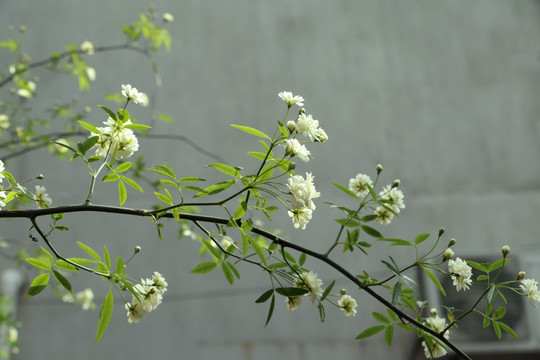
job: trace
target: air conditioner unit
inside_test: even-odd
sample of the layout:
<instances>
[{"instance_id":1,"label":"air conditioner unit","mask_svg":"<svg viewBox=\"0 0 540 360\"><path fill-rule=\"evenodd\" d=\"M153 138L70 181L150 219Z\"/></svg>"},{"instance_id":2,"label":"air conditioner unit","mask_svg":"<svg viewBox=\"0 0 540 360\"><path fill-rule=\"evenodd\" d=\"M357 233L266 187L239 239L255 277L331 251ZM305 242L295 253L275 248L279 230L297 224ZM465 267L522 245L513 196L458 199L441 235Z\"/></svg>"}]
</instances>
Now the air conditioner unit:
<instances>
[{"instance_id":1,"label":"air conditioner unit","mask_svg":"<svg viewBox=\"0 0 540 360\"><path fill-rule=\"evenodd\" d=\"M500 306L506 307L506 314L500 321L510 326L519 337L519 341L502 331L502 337L499 341L492 327L483 329L483 317L479 314L472 313L458 323L458 327L452 329L450 339L461 349L469 354L489 353L493 354L510 353L528 353L540 351L540 310L530 304L527 297L521 296L512 291L508 290L502 292L509 304L505 304L499 296L494 300L493 307L494 311ZM431 308L433 307L439 310L441 317L446 316L442 305L459 309L470 309L485 290L475 285L466 291L457 291L450 276L440 277L440 282L446 292L446 298L441 293L426 276L423 280L426 290L426 295ZM518 256L509 256L512 260L504 266L497 282L515 280L519 271L526 271L526 278L534 278L540 282L540 253L532 254L530 253ZM485 257L477 256L459 256L463 259L479 262L493 262L501 258L501 255ZM478 305L480 310L485 311L485 298ZM479 270L473 269L473 282L479 274Z\"/></svg>"}]
</instances>

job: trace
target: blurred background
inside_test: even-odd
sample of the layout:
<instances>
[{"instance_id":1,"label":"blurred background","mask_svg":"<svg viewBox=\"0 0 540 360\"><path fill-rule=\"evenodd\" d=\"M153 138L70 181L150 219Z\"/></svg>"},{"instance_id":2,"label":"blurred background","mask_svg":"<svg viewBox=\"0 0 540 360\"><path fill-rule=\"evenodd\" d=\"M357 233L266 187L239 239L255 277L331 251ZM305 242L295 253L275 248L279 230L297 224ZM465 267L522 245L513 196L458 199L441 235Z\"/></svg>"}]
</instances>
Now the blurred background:
<instances>
[{"instance_id":1,"label":"blurred background","mask_svg":"<svg viewBox=\"0 0 540 360\"><path fill-rule=\"evenodd\" d=\"M331 220L340 215L323 202L348 203L349 199L330 183L345 184L360 171L374 178L376 165L382 163L381 185L400 179L406 207L390 225L377 227L386 236L411 240L419 233L430 232L434 241L440 227L447 229L442 242L456 238L456 256L468 259L489 259L500 256L501 245L510 244L513 261L506 271L511 279L521 269L530 277L540 278L540 172L538 158L540 151L540 2L533 0L430 1L426 0L379 1L259 0L154 1L156 13L170 13L176 19L167 26L173 39L171 52L155 56L163 78L155 103L158 110L174 119L174 124L156 122L155 134L172 134L192 139L204 152L184 141L141 138L140 147L148 166L167 161L179 176L196 176L217 181L222 178L215 170L203 167L219 158L234 166L256 167L246 151L260 151L257 139L229 127L230 123L249 125L271 134L286 109L277 92L285 90L304 96L306 109L329 135L327 143L309 145L313 160L298 164L297 173L312 172L321 195L312 221L304 231L294 229L282 208L269 226L281 229L285 238L323 253L335 237L339 226ZM268 304L253 303L270 286L264 273L240 264L241 278L232 288L218 271L201 276L188 273L198 262L199 244L185 237L178 239L178 225L166 222L162 244L149 220L101 214L69 214L64 221L71 231L54 238L56 246L75 256L83 256L74 242L81 241L99 249L106 243L113 256L128 257L137 244L144 249L128 267L134 277L149 277L154 270L164 274L169 284L162 306L135 326L127 323L123 303L117 298L112 321L103 339L96 345L94 339L99 311L82 311L60 301L48 290L30 301L22 295L17 303L21 345L17 359L173 358L186 359L344 359L375 358L412 359L424 357L414 334L397 330L392 348L386 346L382 333L361 342L353 339L366 328L376 324L370 313L386 309L341 279L334 289L346 288L359 304L355 318L345 318L339 309L327 307L327 322L320 323L317 309L306 302L292 314L278 301L272 321L264 328ZM9 36L8 26L27 26L23 48L39 61L68 43L79 44L88 39L98 46L124 43L120 25L132 23L151 4L141 0L95 1L0 1L0 40ZM451 334L455 342L475 358L535 358L540 352L539 312L520 297L508 305L506 321L521 336L519 343L506 335L499 342L491 329L482 330L464 325ZM92 106L87 122L98 124L106 119L97 105L117 106L103 100L105 94L119 92L121 84L129 83L148 94L157 89L145 57L126 51L94 54L86 60L98 73L91 92L80 94L79 107ZM43 184L56 205L82 203L90 183L83 163L57 160L44 150L27 154L9 163L8 169L20 180L44 173ZM338 250L335 258L357 275L366 270L380 279L387 274L382 262L390 253L401 267L414 259L414 250L377 244L367 256L357 252L343 257ZM41 69L33 108L43 116L54 101L67 102L79 91L74 79ZM0 231L15 250L18 246L37 247L28 237L28 220L1 220ZM97 278L79 273L74 290L92 287L99 307L108 287ZM94 203L117 205L116 186L98 183ZM149 208L156 201L151 191L141 195L130 189L126 206ZM329 284L338 274L312 258L305 264ZM457 292L449 284L447 301L430 290L427 295L434 304L453 302ZM149 109L130 107L140 123L148 123ZM4 272L16 263L2 258L0 267ZM26 282L36 275L24 269ZM472 320L481 329L481 316ZM3 71L8 56L1 54ZM7 99L9 89L3 88L2 97Z\"/></svg>"}]
</instances>

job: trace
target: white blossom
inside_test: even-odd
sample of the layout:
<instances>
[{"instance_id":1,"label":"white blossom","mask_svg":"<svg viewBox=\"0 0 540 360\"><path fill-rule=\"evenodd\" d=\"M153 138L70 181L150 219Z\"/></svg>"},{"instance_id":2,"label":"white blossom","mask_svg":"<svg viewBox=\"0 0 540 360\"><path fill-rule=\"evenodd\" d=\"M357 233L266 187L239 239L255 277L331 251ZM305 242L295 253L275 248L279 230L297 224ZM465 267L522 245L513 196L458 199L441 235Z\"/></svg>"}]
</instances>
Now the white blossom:
<instances>
[{"instance_id":1,"label":"white blossom","mask_svg":"<svg viewBox=\"0 0 540 360\"><path fill-rule=\"evenodd\" d=\"M304 97L297 95L293 95L292 92L284 91L283 91L278 94L278 96L290 107L294 105L303 106Z\"/></svg>"},{"instance_id":2,"label":"white blossom","mask_svg":"<svg viewBox=\"0 0 540 360\"><path fill-rule=\"evenodd\" d=\"M143 93L139 92L137 88L133 87L129 84L125 84L127 85L121 85L122 89L123 90L121 92L123 96L137 104L142 103L144 102Z\"/></svg>"},{"instance_id":3,"label":"white blossom","mask_svg":"<svg viewBox=\"0 0 540 360\"><path fill-rule=\"evenodd\" d=\"M154 285L153 287L153 281L149 279L144 279L146 280L141 280L141 283L134 286L134 288L139 294L140 301L144 309L148 312L155 310L157 306L161 304L162 300L162 292L158 290Z\"/></svg>"},{"instance_id":4,"label":"white blossom","mask_svg":"<svg viewBox=\"0 0 540 360\"><path fill-rule=\"evenodd\" d=\"M365 174L360 173L355 176L355 177L350 179L349 182L349 190L350 190L360 197L366 196L369 192L369 187L367 185L372 186L373 182L369 176Z\"/></svg>"},{"instance_id":5,"label":"white blossom","mask_svg":"<svg viewBox=\"0 0 540 360\"><path fill-rule=\"evenodd\" d=\"M328 140L328 136L325 131L321 128L319 128L315 131L314 136L315 141L320 142L324 142Z\"/></svg>"},{"instance_id":6,"label":"white blossom","mask_svg":"<svg viewBox=\"0 0 540 360\"><path fill-rule=\"evenodd\" d=\"M5 201L4 201L6 196L4 191L0 191L0 211L2 207L5 207Z\"/></svg>"},{"instance_id":7,"label":"white blossom","mask_svg":"<svg viewBox=\"0 0 540 360\"><path fill-rule=\"evenodd\" d=\"M357 304L355 299L350 296L346 294L342 296L338 302L338 305L342 310L346 316L355 316Z\"/></svg>"},{"instance_id":8,"label":"white blossom","mask_svg":"<svg viewBox=\"0 0 540 360\"><path fill-rule=\"evenodd\" d=\"M96 155L104 157L109 153L114 153L116 145L116 154L115 159L118 160L130 157L133 153L137 151L139 147L138 140L134 133L131 129L125 128L125 126L131 124L131 120L128 120L124 123L115 120L110 117L103 123L108 126L96 128L101 132L101 134L91 133L91 136L98 136L98 140L95 145L96 149Z\"/></svg>"},{"instance_id":9,"label":"white blossom","mask_svg":"<svg viewBox=\"0 0 540 360\"><path fill-rule=\"evenodd\" d=\"M284 300L286 301L288 310L293 311L299 307L301 303L302 299L302 297L300 296L296 296L294 297L288 297Z\"/></svg>"},{"instance_id":10,"label":"white blossom","mask_svg":"<svg viewBox=\"0 0 540 360\"><path fill-rule=\"evenodd\" d=\"M40 208L46 208L52 204L52 200L50 196L46 193L46 187L37 185L35 188L36 189L36 193L33 198L37 203L37 207Z\"/></svg>"},{"instance_id":11,"label":"white blossom","mask_svg":"<svg viewBox=\"0 0 540 360\"><path fill-rule=\"evenodd\" d=\"M170 23L174 21L174 16L172 14L168 13L164 13L162 17L164 22L166 23Z\"/></svg>"},{"instance_id":12,"label":"white blossom","mask_svg":"<svg viewBox=\"0 0 540 360\"><path fill-rule=\"evenodd\" d=\"M446 355L447 351L440 341L433 337L428 335L425 335L430 337L431 346L429 348L425 341L421 342L424 349L425 356L428 358L438 358ZM434 315L426 319L426 325L432 329L437 332L443 331L446 327L446 322L444 318L439 318L435 311ZM449 333L447 330L444 335L445 339L449 339Z\"/></svg>"},{"instance_id":13,"label":"white blossom","mask_svg":"<svg viewBox=\"0 0 540 360\"><path fill-rule=\"evenodd\" d=\"M292 217L293 225L296 228L301 228L303 231L312 218L312 212L314 211L309 208L305 207L300 207L302 208L298 208L291 210L293 211L288 211L288 216Z\"/></svg>"},{"instance_id":14,"label":"white blossom","mask_svg":"<svg viewBox=\"0 0 540 360\"><path fill-rule=\"evenodd\" d=\"M67 293L62 297L62 301L69 303L75 304L79 306L84 310L92 309L94 302L93 304L94 295L93 291L89 288L86 289L75 294Z\"/></svg>"},{"instance_id":15,"label":"white blossom","mask_svg":"<svg viewBox=\"0 0 540 360\"><path fill-rule=\"evenodd\" d=\"M450 259L454 256L454 252L451 248L447 248L443 253L443 260L445 261Z\"/></svg>"},{"instance_id":16,"label":"white blossom","mask_svg":"<svg viewBox=\"0 0 540 360\"><path fill-rule=\"evenodd\" d=\"M82 44L81 42L80 49L83 51L87 54L90 55L94 54L94 46L92 42L88 41L84 41Z\"/></svg>"},{"instance_id":17,"label":"white blossom","mask_svg":"<svg viewBox=\"0 0 540 360\"><path fill-rule=\"evenodd\" d=\"M5 171L5 166L2 160L0 160L0 183L2 182L5 177L3 173L1 172Z\"/></svg>"},{"instance_id":18,"label":"white blossom","mask_svg":"<svg viewBox=\"0 0 540 360\"><path fill-rule=\"evenodd\" d=\"M306 173L306 179L299 175L292 175L287 181L287 186L289 190L292 195L292 205L293 209L297 209L305 207L314 211L316 207L312 200L319 197L320 193L316 191L315 187L313 182L314 178L310 173Z\"/></svg>"},{"instance_id":19,"label":"white blossom","mask_svg":"<svg viewBox=\"0 0 540 360\"><path fill-rule=\"evenodd\" d=\"M449 271L453 280L453 285L456 286L457 291L469 289L469 286L472 282L471 278L472 274L472 267L468 266L466 261L463 260L458 257L456 260L449 260L448 265Z\"/></svg>"},{"instance_id":20,"label":"white blossom","mask_svg":"<svg viewBox=\"0 0 540 360\"><path fill-rule=\"evenodd\" d=\"M309 150L302 144L296 139L287 139L284 145L285 145L285 152L286 154L292 156L290 157L297 156L302 160L302 161L307 162L309 161L309 157L311 154Z\"/></svg>"},{"instance_id":21,"label":"white blossom","mask_svg":"<svg viewBox=\"0 0 540 360\"><path fill-rule=\"evenodd\" d=\"M95 69L91 67L87 67L86 70L86 74L89 80L91 81L95 81L96 77L96 73Z\"/></svg>"},{"instance_id":22,"label":"white blossom","mask_svg":"<svg viewBox=\"0 0 540 360\"><path fill-rule=\"evenodd\" d=\"M536 280L532 279L522 279L521 282L520 288L522 289L523 293L524 296L528 296L530 304L536 307L537 307L537 303L540 302L540 293L538 289L538 283Z\"/></svg>"},{"instance_id":23,"label":"white blossom","mask_svg":"<svg viewBox=\"0 0 540 360\"><path fill-rule=\"evenodd\" d=\"M375 220L379 223L385 225L390 224L394 217L395 216L393 212L386 208L382 206L380 206L375 209L375 215L377 216Z\"/></svg>"},{"instance_id":24,"label":"white blossom","mask_svg":"<svg viewBox=\"0 0 540 360\"><path fill-rule=\"evenodd\" d=\"M317 140L320 135L319 128L319 124L318 120L313 119L312 115L306 115L303 113L298 116L296 127L296 131L301 134L307 137L312 141Z\"/></svg>"},{"instance_id":25,"label":"white blossom","mask_svg":"<svg viewBox=\"0 0 540 360\"><path fill-rule=\"evenodd\" d=\"M154 272L152 280L153 282L153 286L162 294L167 291L167 288L168 284L162 274L158 272Z\"/></svg>"},{"instance_id":26,"label":"white blossom","mask_svg":"<svg viewBox=\"0 0 540 360\"><path fill-rule=\"evenodd\" d=\"M402 191L391 185L387 185L382 190L379 195L381 199L387 200L390 202L386 204L394 210L394 212L399 213L401 209L406 208L403 200L404 198Z\"/></svg>"},{"instance_id":27,"label":"white blossom","mask_svg":"<svg viewBox=\"0 0 540 360\"><path fill-rule=\"evenodd\" d=\"M311 271L308 272L304 272L300 274L300 278L297 281L297 287L303 288L309 290L309 293L305 294L310 296L313 304L317 298L321 296L323 292L322 288L323 284L322 280L319 279L317 274Z\"/></svg>"},{"instance_id":28,"label":"white blossom","mask_svg":"<svg viewBox=\"0 0 540 360\"><path fill-rule=\"evenodd\" d=\"M5 130L5 129L9 128L10 125L9 118L6 114L0 114L0 128Z\"/></svg>"},{"instance_id":29,"label":"white blossom","mask_svg":"<svg viewBox=\"0 0 540 360\"><path fill-rule=\"evenodd\" d=\"M13 344L17 342L19 338L18 330L13 326L10 326L8 330L8 335L7 337L8 343Z\"/></svg>"},{"instance_id":30,"label":"white blossom","mask_svg":"<svg viewBox=\"0 0 540 360\"><path fill-rule=\"evenodd\" d=\"M137 323L146 314L154 310L161 304L164 292L166 292L168 284L163 275L158 272L154 272L152 278L148 279L141 279L141 283L137 284L133 287L134 291L138 293L138 297L134 296L133 295L131 303L126 303L125 306L129 323Z\"/></svg>"},{"instance_id":31,"label":"white blossom","mask_svg":"<svg viewBox=\"0 0 540 360\"><path fill-rule=\"evenodd\" d=\"M140 302L134 297L133 298L132 303L127 303L126 302L125 307L128 312L127 311L128 322L131 323L138 323L141 319L147 312Z\"/></svg>"}]
</instances>

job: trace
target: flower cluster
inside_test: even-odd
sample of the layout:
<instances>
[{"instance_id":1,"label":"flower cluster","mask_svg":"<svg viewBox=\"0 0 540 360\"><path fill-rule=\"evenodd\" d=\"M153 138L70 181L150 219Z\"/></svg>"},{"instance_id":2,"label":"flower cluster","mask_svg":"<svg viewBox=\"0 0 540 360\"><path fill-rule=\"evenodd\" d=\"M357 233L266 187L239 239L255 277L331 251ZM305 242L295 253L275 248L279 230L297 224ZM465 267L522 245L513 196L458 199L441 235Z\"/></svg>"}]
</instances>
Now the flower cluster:
<instances>
[{"instance_id":1,"label":"flower cluster","mask_svg":"<svg viewBox=\"0 0 540 360\"><path fill-rule=\"evenodd\" d=\"M530 304L536 307L537 307L537 303L540 302L540 293L538 289L538 283L536 280L532 279L522 279L520 287L524 296L528 296Z\"/></svg>"},{"instance_id":2,"label":"flower cluster","mask_svg":"<svg viewBox=\"0 0 540 360\"><path fill-rule=\"evenodd\" d=\"M424 349L425 356L428 358L437 358L445 356L447 352L446 348L442 345L440 341L430 336L430 346L425 341L421 342ZM426 319L426 325L432 329L438 332L442 332L446 327L446 322L444 318L440 318L437 314L436 310L432 308L432 316ZM449 333L447 330L444 335L445 339L449 339Z\"/></svg>"},{"instance_id":3,"label":"flower cluster","mask_svg":"<svg viewBox=\"0 0 540 360\"><path fill-rule=\"evenodd\" d=\"M69 293L65 294L62 298L62 301L69 303L75 304L79 306L84 310L95 309L95 304L93 303L94 295L92 289L88 288L75 294Z\"/></svg>"},{"instance_id":4,"label":"flower cluster","mask_svg":"<svg viewBox=\"0 0 540 360\"><path fill-rule=\"evenodd\" d=\"M292 196L291 205L291 210L288 212L289 216L293 218L293 223L295 228L300 228L305 229L312 217L312 213L316 207L312 199L319 197L320 193L316 191L313 181L314 177L310 173L306 173L306 179L299 175L292 175L288 180L287 186Z\"/></svg>"},{"instance_id":5,"label":"flower cluster","mask_svg":"<svg viewBox=\"0 0 540 360\"><path fill-rule=\"evenodd\" d=\"M322 286L323 288L323 282L319 279L317 274L311 271L307 272L302 272L296 282L297 287L305 289L309 291L306 295L310 296L312 300L312 303L314 303L316 299L322 295L323 291ZM300 303L298 300L298 304ZM295 310L289 308L291 310Z\"/></svg>"},{"instance_id":6,"label":"flower cluster","mask_svg":"<svg viewBox=\"0 0 540 360\"><path fill-rule=\"evenodd\" d=\"M164 277L158 272L154 272L152 279L141 279L141 282L133 287L138 294L138 297L133 296L131 303L126 303L125 306L129 323L137 323L146 314L156 309L158 305L162 302L163 293L167 290L167 283Z\"/></svg>"},{"instance_id":7,"label":"flower cluster","mask_svg":"<svg viewBox=\"0 0 540 360\"><path fill-rule=\"evenodd\" d=\"M471 278L472 274L472 267L468 266L466 261L463 260L458 257L456 260L448 260L448 268L451 276L453 280L453 285L456 286L457 291L469 289L469 286L472 282Z\"/></svg>"},{"instance_id":8,"label":"flower cluster","mask_svg":"<svg viewBox=\"0 0 540 360\"><path fill-rule=\"evenodd\" d=\"M96 128L102 133L98 134L92 132L90 136L97 136L99 137L96 143L96 155L106 157L110 152L114 153L117 160L123 159L131 156L139 147L138 140L133 131L124 126L131 124L131 119L124 122L120 120L116 121L110 117L103 123L107 126Z\"/></svg>"}]
</instances>

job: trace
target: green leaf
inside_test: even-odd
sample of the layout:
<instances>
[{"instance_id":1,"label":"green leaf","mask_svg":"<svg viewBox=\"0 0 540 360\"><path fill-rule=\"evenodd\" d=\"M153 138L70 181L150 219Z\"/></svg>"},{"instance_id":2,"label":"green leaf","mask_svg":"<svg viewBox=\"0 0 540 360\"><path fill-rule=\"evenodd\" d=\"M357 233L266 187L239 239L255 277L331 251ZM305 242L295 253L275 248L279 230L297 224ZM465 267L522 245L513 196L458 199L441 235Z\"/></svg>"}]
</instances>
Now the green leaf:
<instances>
[{"instance_id":1,"label":"green leaf","mask_svg":"<svg viewBox=\"0 0 540 360\"><path fill-rule=\"evenodd\" d=\"M151 126L146 125L142 124L126 124L128 125L124 125L124 129L125 128L133 130L144 130L151 129Z\"/></svg>"},{"instance_id":2,"label":"green leaf","mask_svg":"<svg viewBox=\"0 0 540 360\"><path fill-rule=\"evenodd\" d=\"M53 275L60 285L70 292L72 292L72 287L69 281L59 272L55 270L53 270Z\"/></svg>"},{"instance_id":3,"label":"green leaf","mask_svg":"<svg viewBox=\"0 0 540 360\"><path fill-rule=\"evenodd\" d=\"M386 326L382 325L378 325L369 328L360 333L355 339L362 339L370 337L378 333L386 328Z\"/></svg>"},{"instance_id":4,"label":"green leaf","mask_svg":"<svg viewBox=\"0 0 540 360\"><path fill-rule=\"evenodd\" d=\"M143 189L133 180L125 176L122 176L121 174L120 178L130 186L135 189L139 191L139 192L143 192Z\"/></svg>"},{"instance_id":5,"label":"green leaf","mask_svg":"<svg viewBox=\"0 0 540 360\"><path fill-rule=\"evenodd\" d=\"M497 321L493 321L492 323L495 333L499 340L500 339L501 339L502 334L500 329L499 324Z\"/></svg>"},{"instance_id":6,"label":"green leaf","mask_svg":"<svg viewBox=\"0 0 540 360\"><path fill-rule=\"evenodd\" d=\"M119 203L121 207L125 202L127 198L127 192L124 183L121 181L118 182Z\"/></svg>"},{"instance_id":7,"label":"green leaf","mask_svg":"<svg viewBox=\"0 0 540 360\"><path fill-rule=\"evenodd\" d=\"M27 293L27 298L34 296L38 294L45 289L48 283L50 278L49 273L44 273L39 275L33 280Z\"/></svg>"},{"instance_id":8,"label":"green leaf","mask_svg":"<svg viewBox=\"0 0 540 360\"><path fill-rule=\"evenodd\" d=\"M97 105L101 108L114 120L118 119L117 118L117 116L113 111L106 107L102 105Z\"/></svg>"},{"instance_id":9,"label":"green leaf","mask_svg":"<svg viewBox=\"0 0 540 360\"><path fill-rule=\"evenodd\" d=\"M468 260L467 263L470 266L474 268L483 272L487 272L487 267L482 264L478 263L474 261Z\"/></svg>"},{"instance_id":10,"label":"green leaf","mask_svg":"<svg viewBox=\"0 0 540 360\"><path fill-rule=\"evenodd\" d=\"M242 169L239 167L233 167L225 164L219 163L214 163L206 166L208 167L212 167L223 173L234 177L238 177L241 176L240 172L238 171Z\"/></svg>"},{"instance_id":11,"label":"green leaf","mask_svg":"<svg viewBox=\"0 0 540 360\"><path fill-rule=\"evenodd\" d=\"M116 273L120 275L121 274L124 272L125 268L124 264L120 256L118 256L116 260L116 264L115 269L116 267Z\"/></svg>"},{"instance_id":12,"label":"green leaf","mask_svg":"<svg viewBox=\"0 0 540 360\"><path fill-rule=\"evenodd\" d=\"M246 256L249 250L249 236L243 232L241 233L242 245L242 253L244 257Z\"/></svg>"},{"instance_id":13,"label":"green leaf","mask_svg":"<svg viewBox=\"0 0 540 360\"><path fill-rule=\"evenodd\" d=\"M239 125L232 124L229 126L231 126L242 131L247 133L253 135L271 140L271 138L267 135L261 131L258 130L251 127Z\"/></svg>"},{"instance_id":14,"label":"green leaf","mask_svg":"<svg viewBox=\"0 0 540 360\"><path fill-rule=\"evenodd\" d=\"M244 215L246 213L247 207L247 205L243 200L239 205L235 211L234 215L234 219L241 219Z\"/></svg>"},{"instance_id":15,"label":"green leaf","mask_svg":"<svg viewBox=\"0 0 540 360\"><path fill-rule=\"evenodd\" d=\"M102 182L110 182L119 180L119 175L115 173L110 173L108 174L102 178Z\"/></svg>"},{"instance_id":16,"label":"green leaf","mask_svg":"<svg viewBox=\"0 0 540 360\"><path fill-rule=\"evenodd\" d=\"M388 346L390 347L392 343L394 331L394 326L392 325L390 325L386 327L384 336L385 338L385 340Z\"/></svg>"},{"instance_id":17,"label":"green leaf","mask_svg":"<svg viewBox=\"0 0 540 360\"><path fill-rule=\"evenodd\" d=\"M255 303L263 303L267 301L273 294L274 293L274 289L270 289L270 290L265 291L260 297L255 300Z\"/></svg>"},{"instance_id":18,"label":"green leaf","mask_svg":"<svg viewBox=\"0 0 540 360\"><path fill-rule=\"evenodd\" d=\"M289 133L287 129L281 121L278 121L278 127L282 135L285 139L289 137Z\"/></svg>"},{"instance_id":19,"label":"green leaf","mask_svg":"<svg viewBox=\"0 0 540 360\"><path fill-rule=\"evenodd\" d=\"M221 266L223 272L225 277L231 286L234 282L234 277L230 269L226 264L227 263L222 263Z\"/></svg>"},{"instance_id":20,"label":"green leaf","mask_svg":"<svg viewBox=\"0 0 540 360\"><path fill-rule=\"evenodd\" d=\"M397 322L398 318L396 313L390 309L387 309L387 313L390 318L393 322Z\"/></svg>"},{"instance_id":21,"label":"green leaf","mask_svg":"<svg viewBox=\"0 0 540 360\"><path fill-rule=\"evenodd\" d=\"M104 251L105 265L106 265L108 270L112 269L111 268L111 262L110 255L105 245L104 247Z\"/></svg>"},{"instance_id":22,"label":"green leaf","mask_svg":"<svg viewBox=\"0 0 540 360\"><path fill-rule=\"evenodd\" d=\"M269 322L273 314L275 303L275 297L272 293L272 298L268 313L267 318L265 323L265 327Z\"/></svg>"},{"instance_id":23,"label":"green leaf","mask_svg":"<svg viewBox=\"0 0 540 360\"><path fill-rule=\"evenodd\" d=\"M411 246L412 244L412 243L406 240L395 238L384 238L376 240L381 241L391 242L392 243L388 246Z\"/></svg>"},{"instance_id":24,"label":"green leaf","mask_svg":"<svg viewBox=\"0 0 540 360\"><path fill-rule=\"evenodd\" d=\"M380 313L376 312L372 312L372 314L373 318L379 322L383 323L384 324L391 324L391 322L387 317Z\"/></svg>"},{"instance_id":25,"label":"green leaf","mask_svg":"<svg viewBox=\"0 0 540 360\"><path fill-rule=\"evenodd\" d=\"M99 255L93 249L86 245L81 242L77 241L77 244L89 255L94 259L99 262L101 262L101 259ZM73 261L78 263L77 261L71 260Z\"/></svg>"},{"instance_id":26,"label":"green leaf","mask_svg":"<svg viewBox=\"0 0 540 360\"><path fill-rule=\"evenodd\" d=\"M298 263L301 266L303 266L307 258L306 254L304 253L302 253L299 258Z\"/></svg>"},{"instance_id":27,"label":"green leaf","mask_svg":"<svg viewBox=\"0 0 540 360\"><path fill-rule=\"evenodd\" d=\"M228 267L229 267L236 277L238 279L240 279L240 274L236 268L231 262L227 261L226 263Z\"/></svg>"},{"instance_id":28,"label":"green leaf","mask_svg":"<svg viewBox=\"0 0 540 360\"><path fill-rule=\"evenodd\" d=\"M34 258L27 258L26 261L36 267L45 270L51 270L51 265L41 260Z\"/></svg>"},{"instance_id":29,"label":"green leaf","mask_svg":"<svg viewBox=\"0 0 540 360\"><path fill-rule=\"evenodd\" d=\"M93 147L97 142L99 138L99 136L93 136L89 138L82 143L79 142L77 145L79 152L85 155L87 151ZM68 148L70 148L67 146L63 146Z\"/></svg>"},{"instance_id":30,"label":"green leaf","mask_svg":"<svg viewBox=\"0 0 540 360\"><path fill-rule=\"evenodd\" d=\"M511 261L511 259L509 258L502 258L504 259L500 259L491 264L487 270L489 272L491 272L498 269L507 263Z\"/></svg>"},{"instance_id":31,"label":"green leaf","mask_svg":"<svg viewBox=\"0 0 540 360\"><path fill-rule=\"evenodd\" d=\"M83 265L83 266L87 265L91 265L96 263L96 261L90 259L82 258L69 258L67 259L79 265ZM99 259L97 259L97 261L102 261ZM96 254L97 256L97 253Z\"/></svg>"},{"instance_id":32,"label":"green leaf","mask_svg":"<svg viewBox=\"0 0 540 360\"><path fill-rule=\"evenodd\" d=\"M101 131L100 131L94 126L90 124L80 120L78 121L81 126L92 133L99 134L101 134Z\"/></svg>"},{"instance_id":33,"label":"green leaf","mask_svg":"<svg viewBox=\"0 0 540 360\"><path fill-rule=\"evenodd\" d=\"M429 238L430 234L428 233L422 233L424 234L419 234L414 240L414 244L417 245L423 242L427 239Z\"/></svg>"},{"instance_id":34,"label":"green leaf","mask_svg":"<svg viewBox=\"0 0 540 360\"><path fill-rule=\"evenodd\" d=\"M160 193L156 192L154 192L155 196L161 201L165 203L165 204L172 205L172 199Z\"/></svg>"},{"instance_id":35,"label":"green leaf","mask_svg":"<svg viewBox=\"0 0 540 360\"><path fill-rule=\"evenodd\" d=\"M192 268L191 273L198 274L202 274L207 273L213 270L217 265L217 263L215 262L205 262L198 265L193 269Z\"/></svg>"},{"instance_id":36,"label":"green leaf","mask_svg":"<svg viewBox=\"0 0 540 360\"><path fill-rule=\"evenodd\" d=\"M337 183L333 182L332 183L333 185L337 187L348 195L356 199L360 199L359 198L354 192L347 188Z\"/></svg>"},{"instance_id":37,"label":"green leaf","mask_svg":"<svg viewBox=\"0 0 540 360\"><path fill-rule=\"evenodd\" d=\"M491 322L488 316L484 316L483 321L483 328L486 328L490 326Z\"/></svg>"},{"instance_id":38,"label":"green leaf","mask_svg":"<svg viewBox=\"0 0 540 360\"><path fill-rule=\"evenodd\" d=\"M59 259L55 261L54 265L59 268L64 270L71 271L78 271L78 269L73 265L61 259Z\"/></svg>"},{"instance_id":39,"label":"green leaf","mask_svg":"<svg viewBox=\"0 0 540 360\"><path fill-rule=\"evenodd\" d=\"M375 229L370 227L366 225L361 225L361 228L369 235L376 238L383 238L382 234Z\"/></svg>"},{"instance_id":40,"label":"green leaf","mask_svg":"<svg viewBox=\"0 0 540 360\"><path fill-rule=\"evenodd\" d=\"M206 180L201 178L195 177L184 177L177 180L180 182L197 182L206 181Z\"/></svg>"},{"instance_id":41,"label":"green leaf","mask_svg":"<svg viewBox=\"0 0 540 360\"><path fill-rule=\"evenodd\" d=\"M100 313L95 341L97 343L101 338L105 332L108 326L111 319L113 310L114 302L113 295L110 289L105 298L101 308Z\"/></svg>"},{"instance_id":42,"label":"green leaf","mask_svg":"<svg viewBox=\"0 0 540 360\"><path fill-rule=\"evenodd\" d=\"M423 268L423 269L426 273L430 279L446 298L446 294L445 291L436 275L435 275L428 269L424 267Z\"/></svg>"},{"instance_id":43,"label":"green leaf","mask_svg":"<svg viewBox=\"0 0 540 360\"><path fill-rule=\"evenodd\" d=\"M115 169L115 172L120 173L124 172L130 169L132 165L132 163L130 162L126 162L121 164Z\"/></svg>"},{"instance_id":44,"label":"green leaf","mask_svg":"<svg viewBox=\"0 0 540 360\"><path fill-rule=\"evenodd\" d=\"M501 322L497 322L500 328L513 337L517 340L518 340L518 336L516 334L512 329L511 327L506 324L505 324Z\"/></svg>"},{"instance_id":45,"label":"green leaf","mask_svg":"<svg viewBox=\"0 0 540 360\"><path fill-rule=\"evenodd\" d=\"M402 284L399 280L394 286L392 292L392 306L395 306L399 301L401 297L401 294Z\"/></svg>"},{"instance_id":46,"label":"green leaf","mask_svg":"<svg viewBox=\"0 0 540 360\"><path fill-rule=\"evenodd\" d=\"M326 288L321 296L319 301L322 302L328 296L332 289L335 284L335 280L333 280Z\"/></svg>"},{"instance_id":47,"label":"green leaf","mask_svg":"<svg viewBox=\"0 0 540 360\"><path fill-rule=\"evenodd\" d=\"M309 292L309 290L307 289L298 288L294 287L282 287L280 288L276 288L275 291L282 296L291 297L301 296Z\"/></svg>"},{"instance_id":48,"label":"green leaf","mask_svg":"<svg viewBox=\"0 0 540 360\"><path fill-rule=\"evenodd\" d=\"M172 123L174 121L171 117L166 115L167 114L159 113L158 116L158 118L162 121L169 123Z\"/></svg>"},{"instance_id":49,"label":"green leaf","mask_svg":"<svg viewBox=\"0 0 540 360\"><path fill-rule=\"evenodd\" d=\"M366 186L367 186L372 197L374 201L377 201L377 196L373 188L370 184L366 184Z\"/></svg>"},{"instance_id":50,"label":"green leaf","mask_svg":"<svg viewBox=\"0 0 540 360\"><path fill-rule=\"evenodd\" d=\"M248 235L248 240L250 243L252 247L264 264L265 266L267 265L265 256L259 244Z\"/></svg>"},{"instance_id":51,"label":"green leaf","mask_svg":"<svg viewBox=\"0 0 540 360\"><path fill-rule=\"evenodd\" d=\"M232 186L235 182L235 179L230 179L232 180L228 180L214 184L204 189L200 192L194 195L194 197L199 197L211 195L216 194L225 190Z\"/></svg>"},{"instance_id":52,"label":"green leaf","mask_svg":"<svg viewBox=\"0 0 540 360\"><path fill-rule=\"evenodd\" d=\"M504 317L506 313L506 308L504 307L500 307L496 309L496 310L492 316L493 320L498 320Z\"/></svg>"}]
</instances>

